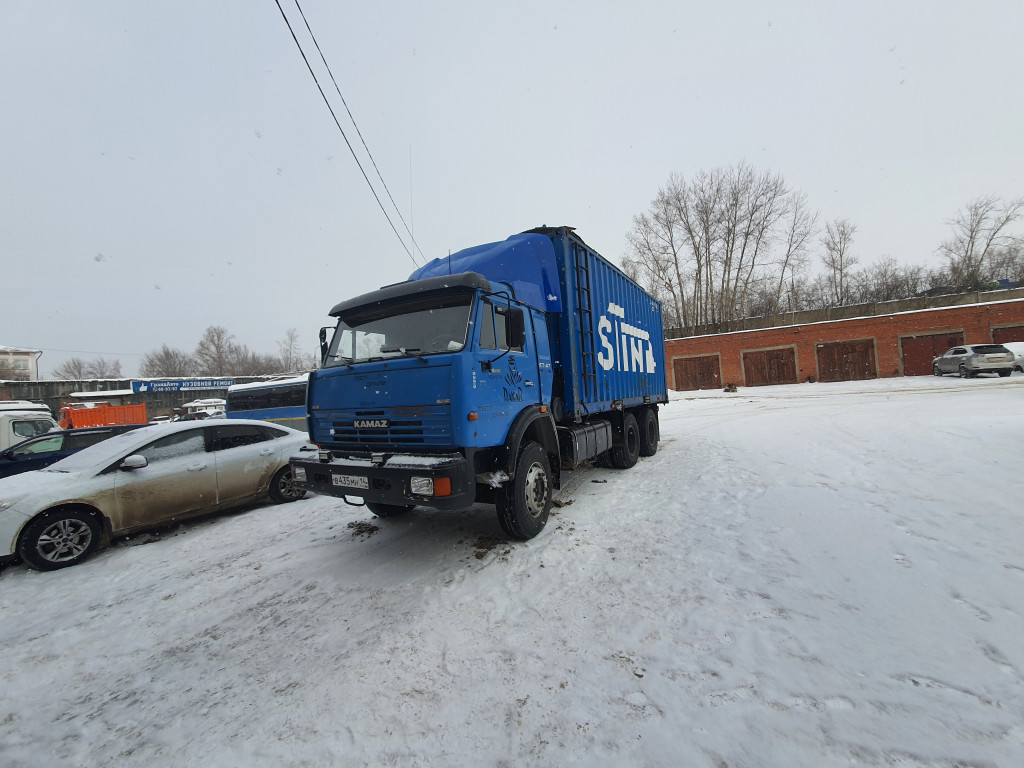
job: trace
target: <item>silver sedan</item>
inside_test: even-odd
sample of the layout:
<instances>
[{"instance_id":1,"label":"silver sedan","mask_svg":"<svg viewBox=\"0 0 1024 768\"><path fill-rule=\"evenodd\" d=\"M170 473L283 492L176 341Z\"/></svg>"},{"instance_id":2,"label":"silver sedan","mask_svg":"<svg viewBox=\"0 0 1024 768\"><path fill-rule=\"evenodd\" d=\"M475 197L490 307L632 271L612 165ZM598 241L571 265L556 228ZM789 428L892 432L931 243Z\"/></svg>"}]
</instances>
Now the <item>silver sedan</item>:
<instances>
[{"instance_id":1,"label":"silver sedan","mask_svg":"<svg viewBox=\"0 0 1024 768\"><path fill-rule=\"evenodd\" d=\"M0 561L9 562L20 558L36 569L51 570L77 564L111 538L174 521L236 507L267 495L276 502L294 501L305 493L293 485L288 458L304 449L314 449L305 433L260 421L238 419L164 424L140 428L98 443L44 469L0 480Z\"/></svg>"}]
</instances>

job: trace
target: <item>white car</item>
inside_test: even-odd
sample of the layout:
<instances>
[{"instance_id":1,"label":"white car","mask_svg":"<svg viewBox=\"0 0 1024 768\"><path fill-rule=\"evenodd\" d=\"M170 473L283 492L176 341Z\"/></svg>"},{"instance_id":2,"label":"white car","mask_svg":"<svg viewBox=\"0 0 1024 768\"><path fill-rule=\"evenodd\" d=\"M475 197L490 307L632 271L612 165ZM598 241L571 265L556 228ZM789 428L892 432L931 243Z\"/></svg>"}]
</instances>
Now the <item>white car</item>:
<instances>
[{"instance_id":1,"label":"white car","mask_svg":"<svg viewBox=\"0 0 1024 768\"><path fill-rule=\"evenodd\" d=\"M1015 357L1013 370L1019 372L1024 372L1024 341L1019 341L1017 342L1003 342L1002 345L1013 353Z\"/></svg>"},{"instance_id":2,"label":"white car","mask_svg":"<svg viewBox=\"0 0 1024 768\"><path fill-rule=\"evenodd\" d=\"M77 564L113 537L191 517L235 507L267 495L276 502L294 501L305 494L293 484L288 459L303 450L315 450L305 433L260 421L241 420L191 421L147 426L112 437L40 470L0 479L0 562L10 562L20 558L39 570L51 570Z\"/></svg>"}]
</instances>

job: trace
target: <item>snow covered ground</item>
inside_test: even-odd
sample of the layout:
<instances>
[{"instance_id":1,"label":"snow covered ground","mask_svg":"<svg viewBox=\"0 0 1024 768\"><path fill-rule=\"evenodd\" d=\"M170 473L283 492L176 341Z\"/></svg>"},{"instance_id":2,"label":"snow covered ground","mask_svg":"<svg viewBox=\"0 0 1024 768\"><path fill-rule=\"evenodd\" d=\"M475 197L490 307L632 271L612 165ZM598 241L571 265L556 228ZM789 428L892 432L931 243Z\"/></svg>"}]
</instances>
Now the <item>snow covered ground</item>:
<instances>
[{"instance_id":1,"label":"snow covered ground","mask_svg":"<svg viewBox=\"0 0 1024 768\"><path fill-rule=\"evenodd\" d=\"M325 496L206 521L117 545L78 567L47 574L12 566L0 578L0 764L7 766L520 766L901 766L1024 766L1024 375L1005 379L920 378L678 394L662 412L662 450L630 471L597 469L576 473L546 531L528 543L505 543L490 507L449 514L417 510L404 519L384 521Z\"/></svg>"}]
</instances>

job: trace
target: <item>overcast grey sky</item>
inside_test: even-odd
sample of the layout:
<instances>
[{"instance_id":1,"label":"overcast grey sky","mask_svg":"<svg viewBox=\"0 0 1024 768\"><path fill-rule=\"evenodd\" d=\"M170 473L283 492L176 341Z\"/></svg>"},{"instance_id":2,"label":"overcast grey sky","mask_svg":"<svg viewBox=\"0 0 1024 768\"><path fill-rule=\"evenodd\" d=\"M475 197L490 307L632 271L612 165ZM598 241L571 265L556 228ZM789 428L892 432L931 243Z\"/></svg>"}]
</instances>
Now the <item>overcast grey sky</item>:
<instances>
[{"instance_id":1,"label":"overcast grey sky","mask_svg":"<svg viewBox=\"0 0 1024 768\"><path fill-rule=\"evenodd\" d=\"M592 247L616 261L626 251L626 233L670 175L739 164L779 173L827 219L848 218L858 227L853 250L864 266L887 254L907 264L939 264L934 250L949 232L946 220L977 195L1024 195L1024 101L1022 97L1024 6L1019 0L964 2L533 2L358 3L299 0L402 215L428 259L540 225L572 225ZM273 354L288 328L297 328L312 353L331 306L344 298L406 278L415 265L383 216L317 90L273 0L52 2L0 0L0 195L4 297L0 344L41 349L44 375L71 356L117 358L127 376L136 375L141 356L165 344L190 352L209 325L222 325L254 351ZM322 66L315 68L351 142L360 143ZM280 0L310 57L317 56L292 0ZM378 183L378 190L402 235L405 230Z\"/></svg>"}]
</instances>

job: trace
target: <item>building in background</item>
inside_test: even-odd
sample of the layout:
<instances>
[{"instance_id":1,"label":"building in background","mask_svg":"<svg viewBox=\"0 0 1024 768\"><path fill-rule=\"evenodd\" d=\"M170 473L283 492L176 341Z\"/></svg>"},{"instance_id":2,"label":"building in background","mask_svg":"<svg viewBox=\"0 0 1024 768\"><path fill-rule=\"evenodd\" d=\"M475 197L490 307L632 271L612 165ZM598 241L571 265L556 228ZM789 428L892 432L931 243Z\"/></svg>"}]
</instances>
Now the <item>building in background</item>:
<instances>
[{"instance_id":1,"label":"building in background","mask_svg":"<svg viewBox=\"0 0 1024 768\"><path fill-rule=\"evenodd\" d=\"M38 381L38 359L42 354L42 350L27 349L0 345L0 380L19 381Z\"/></svg>"},{"instance_id":2,"label":"building in background","mask_svg":"<svg viewBox=\"0 0 1024 768\"><path fill-rule=\"evenodd\" d=\"M957 345L1024 341L1024 298L918 310L881 312L866 316L802 323L681 338L668 338L665 343L670 387L676 390L712 389L732 384L742 386L859 380L903 376L932 375L932 359ZM903 302L893 302L876 307L898 310Z\"/></svg>"}]
</instances>

